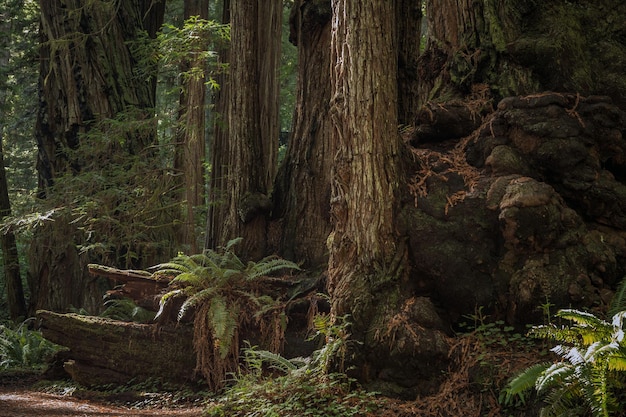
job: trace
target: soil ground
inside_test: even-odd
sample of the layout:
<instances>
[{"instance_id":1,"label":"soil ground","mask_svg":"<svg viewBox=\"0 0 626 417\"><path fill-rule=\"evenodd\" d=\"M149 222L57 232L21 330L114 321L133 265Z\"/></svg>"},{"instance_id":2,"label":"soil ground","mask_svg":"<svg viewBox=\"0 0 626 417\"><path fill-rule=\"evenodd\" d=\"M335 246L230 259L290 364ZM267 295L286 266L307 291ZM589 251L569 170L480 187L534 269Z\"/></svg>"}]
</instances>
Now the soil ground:
<instances>
[{"instance_id":1,"label":"soil ground","mask_svg":"<svg viewBox=\"0 0 626 417\"><path fill-rule=\"evenodd\" d=\"M198 404L190 404L185 406L167 407L151 404L142 406L141 402L136 401L137 397L128 393L110 394L104 399L86 392L78 397L69 393L46 393L34 388L33 384L37 381L37 377L32 375L14 375L0 375L0 417L93 417L154 416L164 417L168 416L187 417L196 417L202 415L203 408ZM117 405L127 402L128 405Z\"/></svg>"}]
</instances>

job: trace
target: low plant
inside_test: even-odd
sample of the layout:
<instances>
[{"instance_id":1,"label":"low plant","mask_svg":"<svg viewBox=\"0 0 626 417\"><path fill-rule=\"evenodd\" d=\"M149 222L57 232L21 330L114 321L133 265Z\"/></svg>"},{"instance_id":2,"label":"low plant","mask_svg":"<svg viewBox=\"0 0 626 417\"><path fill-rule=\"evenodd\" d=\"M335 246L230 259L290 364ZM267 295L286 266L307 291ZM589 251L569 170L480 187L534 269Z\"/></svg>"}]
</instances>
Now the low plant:
<instances>
[{"instance_id":1,"label":"low plant","mask_svg":"<svg viewBox=\"0 0 626 417\"><path fill-rule=\"evenodd\" d=\"M45 339L39 331L28 329L28 323L33 319L28 319L15 328L5 325L0 325L0 369L15 368L28 368L39 369L44 367L46 362L61 348Z\"/></svg>"},{"instance_id":2,"label":"low plant","mask_svg":"<svg viewBox=\"0 0 626 417\"><path fill-rule=\"evenodd\" d=\"M539 395L543 395L546 403L541 412L541 416L578 416L609 417L624 407L619 404L618 396L624 386L624 371L626 371L626 343L624 339L624 322L626 311L617 312L609 322L600 319L591 313L570 309L558 310L557 317L572 322L568 327L552 324L533 327L529 333L535 337L555 341L559 343L550 350L560 358L555 362L547 362L531 366L510 380L501 395L501 402L506 405L518 401L525 402L528 392L534 388Z\"/></svg>"},{"instance_id":3,"label":"low plant","mask_svg":"<svg viewBox=\"0 0 626 417\"><path fill-rule=\"evenodd\" d=\"M207 410L208 417L249 417L253 416L274 417L297 417L301 416L322 417L364 416L371 415L380 408L375 393L358 388L356 381L339 372L328 372L330 361L341 357L342 346L345 346L347 322L345 318L338 320L337 324L326 315L317 315L314 320L316 329L315 337L322 337L325 341L324 346L318 350L309 358L300 358L286 359L280 355L253 347L249 347L243 350L244 367L234 376L234 385L217 401L212 403Z\"/></svg>"},{"instance_id":4,"label":"low plant","mask_svg":"<svg viewBox=\"0 0 626 417\"><path fill-rule=\"evenodd\" d=\"M286 326L285 303L279 297L273 297L268 293L276 279L269 276L275 272L300 269L297 264L274 256L267 257L257 262L244 262L236 255L234 248L242 238L232 240L217 251L207 250L200 254L190 256L181 254L168 263L156 265L154 275L173 276L169 290L161 296L159 309L156 318L160 319L166 316L173 304L177 310L177 321L192 315L194 323L194 346L197 356L197 370L202 373L211 389L218 390L222 388L225 375L237 369L239 354L239 333L248 326L257 326L262 344L272 351L278 352L282 346Z\"/></svg>"}]
</instances>

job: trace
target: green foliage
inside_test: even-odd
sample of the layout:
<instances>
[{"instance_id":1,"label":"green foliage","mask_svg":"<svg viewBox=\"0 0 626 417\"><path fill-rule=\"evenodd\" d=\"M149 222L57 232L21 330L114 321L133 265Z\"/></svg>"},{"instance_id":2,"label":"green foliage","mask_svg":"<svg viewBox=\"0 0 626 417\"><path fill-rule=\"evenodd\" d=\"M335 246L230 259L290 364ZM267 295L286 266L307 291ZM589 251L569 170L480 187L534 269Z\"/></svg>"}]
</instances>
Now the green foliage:
<instances>
[{"instance_id":1,"label":"green foliage","mask_svg":"<svg viewBox=\"0 0 626 417\"><path fill-rule=\"evenodd\" d=\"M617 287L616 291L612 299L611 304L609 307L608 313L609 317L614 315L621 311L626 311L626 277L624 277Z\"/></svg>"},{"instance_id":2,"label":"green foliage","mask_svg":"<svg viewBox=\"0 0 626 417\"><path fill-rule=\"evenodd\" d=\"M488 316L483 312L483 306L476 307L476 313L463 316L470 322L461 322L458 326L469 331L478 338L485 347L506 347L514 345L518 349L527 350L535 347L535 343L531 339L520 333L513 326L509 326L502 320L490 321Z\"/></svg>"},{"instance_id":3,"label":"green foliage","mask_svg":"<svg viewBox=\"0 0 626 417\"><path fill-rule=\"evenodd\" d=\"M202 254L188 255L180 254L170 262L155 266L154 277L173 276L170 286L170 290L161 297L157 319L162 318L172 302L177 299L184 298L176 314L179 322L191 312L195 314L194 323L194 344L198 357L198 367L207 379L212 390L222 387L224 373L235 368L238 361L239 345L239 332L246 324L255 323L259 328L261 337L271 350L277 351L281 347L286 321L283 302L263 293L263 281L269 275L278 271L300 269L297 264L274 256L267 257L257 262L244 262L235 254L234 247L243 240L239 238L231 241L217 251L205 250Z\"/></svg>"},{"instance_id":4,"label":"green foliage","mask_svg":"<svg viewBox=\"0 0 626 417\"><path fill-rule=\"evenodd\" d=\"M29 320L22 322L16 329L4 325L0 325L0 369L5 368L42 368L50 357L59 350L58 346L50 342L43 337L40 332L29 329L27 325Z\"/></svg>"},{"instance_id":5,"label":"green foliage","mask_svg":"<svg viewBox=\"0 0 626 417\"><path fill-rule=\"evenodd\" d=\"M334 351L336 347L326 348L336 342L330 341L322 349L315 352L312 358L300 358L290 359L253 347L244 349L245 372L240 371L235 379L235 384L217 401L211 404L205 413L212 417L233 416L254 416L297 417L301 416L322 417L365 416L375 412L379 407L375 398L377 393L367 392L357 387L357 382L340 373L326 373L326 361L314 359L325 357L328 351ZM325 318L319 318L321 335L344 335L343 326L334 326Z\"/></svg>"},{"instance_id":6,"label":"green foliage","mask_svg":"<svg viewBox=\"0 0 626 417\"><path fill-rule=\"evenodd\" d=\"M585 415L590 412L594 417L607 417L620 408L615 393L622 389L623 373L626 369L626 346L623 327L626 310L615 314L610 322L602 320L590 313L569 309L558 311L556 316L572 322L571 326L559 326L552 324L532 327L530 334L535 337L561 342L550 350L560 358L559 362L534 365L516 376L508 384L501 396L501 401L505 404L510 404L518 398L524 400L525 393L534 387L539 394L545 395L546 406L542 410L541 416L566 416Z\"/></svg>"}]
</instances>

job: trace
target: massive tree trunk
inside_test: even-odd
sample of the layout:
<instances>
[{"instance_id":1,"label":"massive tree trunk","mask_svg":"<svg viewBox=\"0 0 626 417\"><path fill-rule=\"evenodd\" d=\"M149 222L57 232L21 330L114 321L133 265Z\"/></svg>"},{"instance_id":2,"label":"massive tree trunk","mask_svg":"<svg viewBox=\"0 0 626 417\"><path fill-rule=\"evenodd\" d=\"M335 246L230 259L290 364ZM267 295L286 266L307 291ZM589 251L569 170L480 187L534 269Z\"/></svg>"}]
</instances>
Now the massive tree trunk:
<instances>
[{"instance_id":1,"label":"massive tree trunk","mask_svg":"<svg viewBox=\"0 0 626 417\"><path fill-rule=\"evenodd\" d=\"M282 14L282 2L277 0L267 1L251 1L235 0L230 3L231 36L230 69L228 86L229 105L227 114L228 146L221 155L215 155L215 164L225 170L225 189L214 191L223 194L225 207L223 211L224 219L212 219L210 223L221 222L221 232L215 243L224 245L228 240L238 237L243 237L242 257L257 258L264 255L267 217L271 209L270 194L275 173L279 130L278 119L278 75L277 71L280 53L280 34Z\"/></svg>"},{"instance_id":2,"label":"massive tree trunk","mask_svg":"<svg viewBox=\"0 0 626 417\"><path fill-rule=\"evenodd\" d=\"M333 162L331 144L332 124L329 117L329 103L331 92L331 84L328 72L330 68L331 9L330 0L302 1L294 2L290 19L290 39L298 48L298 72L297 93L292 132L285 158L278 174L274 193L274 208L273 217L280 222L281 237L279 245L282 256L304 263L305 267L325 265L328 259L326 240L330 232L330 193L331 169Z\"/></svg>"},{"instance_id":3,"label":"massive tree trunk","mask_svg":"<svg viewBox=\"0 0 626 417\"><path fill-rule=\"evenodd\" d=\"M358 378L365 382L370 380L401 377L408 374L419 375L427 372L427 366L406 361L407 356L417 358L426 352L434 364L433 356L446 356L445 341L440 333L421 325L425 310L432 310L427 301L414 298L407 280L409 269L405 237L399 230L397 222L400 204L400 194L405 184L402 173L402 145L397 128L397 46L394 35L395 14L393 2L333 0L332 55L334 70L332 74L333 92L330 111L335 128L333 137L337 151L334 163L331 206L334 228L328 240L330 252L328 286L332 304L332 313L337 318L349 315L351 338L360 343L347 344L354 350L345 358L355 366Z\"/></svg>"},{"instance_id":4,"label":"massive tree trunk","mask_svg":"<svg viewBox=\"0 0 626 417\"><path fill-rule=\"evenodd\" d=\"M479 2L468 0L431 0L427 2L428 38L426 49L420 59L420 101L424 103L429 100L444 101L459 97L484 98L486 92L497 101L503 97L549 90L561 92L578 92L584 95L593 94L609 95L618 103L626 104L626 82L623 76L623 65L626 4L620 0L588 0L573 2L563 0L548 2L528 2L524 1L502 2L494 0Z\"/></svg>"},{"instance_id":5,"label":"massive tree trunk","mask_svg":"<svg viewBox=\"0 0 626 417\"><path fill-rule=\"evenodd\" d=\"M151 119L155 98L155 77L135 74L135 68L148 50L146 46L130 45L128 41L137 41L143 30L153 37L163 21L164 1L90 2L53 0L40 2L41 22L40 106L37 123L39 195L50 199L63 197L55 194L56 179L86 171L98 172L107 170L107 164L115 160L115 155L137 155L154 142L154 127L128 128L122 136L108 138L116 133L103 130L99 143L88 136L101 121L118 117L125 112L131 112L133 120ZM87 283L85 255L79 254L76 244L79 240L78 226L70 223L74 218L69 216L60 216L39 230L32 244L30 282L33 298L32 309L66 310L69 305L82 306L95 310L101 304L101 295L96 286ZM79 155L78 151L91 149L100 149L101 153L95 156ZM148 152L143 155L144 159L151 158Z\"/></svg>"},{"instance_id":6,"label":"massive tree trunk","mask_svg":"<svg viewBox=\"0 0 626 417\"><path fill-rule=\"evenodd\" d=\"M183 194L186 210L184 214L183 243L189 246L190 253L198 253L198 247L195 229L196 210L204 205L204 165L206 150L205 132L206 64L202 54L198 54L200 58L188 58L181 64L181 72L184 76L180 100L179 119L179 124L177 132L176 147L175 170L182 174L183 180ZM184 20L196 16L200 19L208 20L209 0L184 1ZM206 39L199 38L195 45L196 51L191 52L202 52L206 46Z\"/></svg>"}]
</instances>

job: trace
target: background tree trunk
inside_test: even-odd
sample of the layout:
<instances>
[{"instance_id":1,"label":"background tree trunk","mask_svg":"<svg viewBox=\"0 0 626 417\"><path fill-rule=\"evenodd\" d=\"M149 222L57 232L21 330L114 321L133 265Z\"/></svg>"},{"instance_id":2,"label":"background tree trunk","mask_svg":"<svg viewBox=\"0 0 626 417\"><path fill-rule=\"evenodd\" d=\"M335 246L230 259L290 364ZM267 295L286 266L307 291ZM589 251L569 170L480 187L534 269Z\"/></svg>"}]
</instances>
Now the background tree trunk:
<instances>
[{"instance_id":1,"label":"background tree trunk","mask_svg":"<svg viewBox=\"0 0 626 417\"><path fill-rule=\"evenodd\" d=\"M406 278L408 271L406 246L396 227L395 221L399 204L398 195L401 184L401 143L397 128L397 46L395 36L394 2L333 0L332 52L331 61L334 65L332 74L333 92L330 111L335 128L333 138L337 151L334 163L331 206L334 228L329 240L330 253L328 286L334 317L350 315L352 337L363 344L356 348L359 377L366 380L380 369L381 363L373 358L389 354L392 344L389 320L399 309L405 295L401 294L400 283Z\"/></svg>"},{"instance_id":2,"label":"background tree trunk","mask_svg":"<svg viewBox=\"0 0 626 417\"><path fill-rule=\"evenodd\" d=\"M179 119L175 164L174 169L183 175L183 193L186 208L182 242L189 246L190 253L198 253L198 245L195 229L195 211L205 204L204 198L205 194L204 167L206 143L205 137L206 81L205 75L207 70L204 58L186 60L181 66L181 74L187 74L182 89L180 100ZM208 20L209 4L208 0L184 1L184 20L194 16L204 20ZM204 39L199 39L197 46L198 53L206 48Z\"/></svg>"},{"instance_id":3,"label":"background tree trunk","mask_svg":"<svg viewBox=\"0 0 626 417\"><path fill-rule=\"evenodd\" d=\"M403 125L410 125L415 121L419 108L419 98L418 61L420 53L422 30L422 1L408 0L398 0L396 4L398 56L398 124Z\"/></svg>"},{"instance_id":4,"label":"background tree trunk","mask_svg":"<svg viewBox=\"0 0 626 417\"><path fill-rule=\"evenodd\" d=\"M14 232L8 231L0 234L6 295L10 319L26 318L26 304L20 270L20 266L17 246ZM6 104L6 95L7 91L6 76L2 71L8 67L10 56L10 51L6 41L12 32L10 15L8 11L2 11L0 15L0 52L0 112L4 111ZM4 162L3 141L5 129L5 120L0 115L0 223L7 216L11 216L11 207L5 166Z\"/></svg>"},{"instance_id":5,"label":"background tree trunk","mask_svg":"<svg viewBox=\"0 0 626 417\"><path fill-rule=\"evenodd\" d=\"M292 131L285 158L278 174L274 192L274 208L273 217L280 222L281 236L279 245L282 256L303 263L306 267L325 265L328 258L326 241L331 229L329 212L330 208L330 196L331 168L333 162L331 144L332 125L329 115L329 102L331 94L331 85L328 71L330 67L331 10L330 0L302 1L294 2L290 19L290 41L298 46L298 73L297 92Z\"/></svg>"},{"instance_id":6,"label":"background tree trunk","mask_svg":"<svg viewBox=\"0 0 626 417\"><path fill-rule=\"evenodd\" d=\"M40 1L41 25L40 107L37 123L39 194L43 197L53 197L55 180L67 174L77 173L83 170L106 170L106 161L79 159L74 151L89 144L86 135L100 121L115 117L124 111L133 110L136 120L151 118L155 101L155 77L138 79L133 71L145 50L131 49L127 41L136 40L143 29L153 37L163 20L164 2L150 0L112 3L52 0ZM101 289L87 276L85 256L79 254L75 244L80 241L76 225L70 224L71 218L61 216L38 230L32 245L29 283L33 297L32 309L66 310L70 305L77 307L84 306L94 312L101 304ZM135 155L152 145L155 138L154 129L130 130L125 139L110 144L110 155L120 154Z\"/></svg>"},{"instance_id":7,"label":"background tree trunk","mask_svg":"<svg viewBox=\"0 0 626 417\"><path fill-rule=\"evenodd\" d=\"M223 231L223 223L226 216L227 176L227 161L226 154L228 150L229 139L228 132L228 112L230 84L228 70L224 69L219 73L217 78L220 88L214 93L215 111L215 119L213 140L210 147L211 170L209 179L207 221L205 243L205 249L216 249L221 243L221 238ZM218 50L220 66L227 66L230 60L230 45ZM223 0L222 23L226 24L230 23L230 0Z\"/></svg>"},{"instance_id":8,"label":"background tree trunk","mask_svg":"<svg viewBox=\"0 0 626 417\"><path fill-rule=\"evenodd\" d=\"M277 71L280 53L280 35L282 15L282 2L277 0L265 1L251 1L235 0L230 3L231 39L229 87L228 130L228 151L222 155L215 155L219 160L216 165L226 168L224 197L226 205L218 244L225 244L228 240L238 237L243 237L242 257L257 258L264 255L265 248L266 218L271 209L270 193L275 173L279 131L278 116L278 75Z\"/></svg>"}]
</instances>

